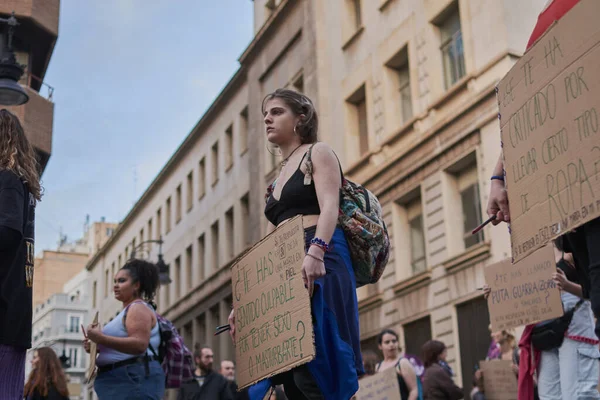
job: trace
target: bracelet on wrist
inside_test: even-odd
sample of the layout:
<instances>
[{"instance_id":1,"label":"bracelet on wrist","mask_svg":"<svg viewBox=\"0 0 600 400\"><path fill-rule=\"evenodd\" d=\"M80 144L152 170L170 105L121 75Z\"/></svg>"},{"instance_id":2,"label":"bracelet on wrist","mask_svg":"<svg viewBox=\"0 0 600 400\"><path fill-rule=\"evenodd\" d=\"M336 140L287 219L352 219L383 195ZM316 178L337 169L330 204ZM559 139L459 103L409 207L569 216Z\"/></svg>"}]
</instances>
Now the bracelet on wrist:
<instances>
[{"instance_id":1,"label":"bracelet on wrist","mask_svg":"<svg viewBox=\"0 0 600 400\"><path fill-rule=\"evenodd\" d=\"M504 176L498 175L493 175L491 178L491 180L497 180L505 182L504 181Z\"/></svg>"},{"instance_id":2,"label":"bracelet on wrist","mask_svg":"<svg viewBox=\"0 0 600 400\"><path fill-rule=\"evenodd\" d=\"M316 260L324 263L324 259L320 258L309 253L306 253L307 256Z\"/></svg>"},{"instance_id":3,"label":"bracelet on wrist","mask_svg":"<svg viewBox=\"0 0 600 400\"><path fill-rule=\"evenodd\" d=\"M328 243L327 243L323 240L317 237L315 237L310 241L310 245L315 245L321 248L326 252L330 250L330 247Z\"/></svg>"}]
</instances>

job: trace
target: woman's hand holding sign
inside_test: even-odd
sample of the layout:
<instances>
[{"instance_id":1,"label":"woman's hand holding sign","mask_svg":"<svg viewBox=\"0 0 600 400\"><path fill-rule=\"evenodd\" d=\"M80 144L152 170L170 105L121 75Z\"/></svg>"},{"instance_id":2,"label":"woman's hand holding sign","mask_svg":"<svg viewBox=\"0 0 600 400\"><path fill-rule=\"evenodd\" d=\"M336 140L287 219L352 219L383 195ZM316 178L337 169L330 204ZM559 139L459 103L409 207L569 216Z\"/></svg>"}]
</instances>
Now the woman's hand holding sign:
<instances>
[{"instance_id":1,"label":"woman's hand holding sign","mask_svg":"<svg viewBox=\"0 0 600 400\"><path fill-rule=\"evenodd\" d=\"M314 290L314 281L326 275L326 271L324 263L324 251L316 246L311 246L309 250L304 258L302 266L302 277L305 285L309 292L309 296L312 297Z\"/></svg>"}]
</instances>

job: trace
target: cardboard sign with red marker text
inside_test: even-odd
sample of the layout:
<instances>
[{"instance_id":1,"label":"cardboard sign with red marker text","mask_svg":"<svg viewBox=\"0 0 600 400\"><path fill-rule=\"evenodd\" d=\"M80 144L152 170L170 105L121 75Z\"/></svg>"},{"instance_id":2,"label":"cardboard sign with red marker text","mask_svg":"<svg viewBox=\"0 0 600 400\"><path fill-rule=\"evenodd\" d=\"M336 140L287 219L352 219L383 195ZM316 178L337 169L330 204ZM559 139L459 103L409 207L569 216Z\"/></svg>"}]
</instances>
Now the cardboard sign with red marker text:
<instances>
[{"instance_id":1,"label":"cardboard sign with red marker text","mask_svg":"<svg viewBox=\"0 0 600 400\"><path fill-rule=\"evenodd\" d=\"M582 0L544 34L521 58L497 86L497 93L507 191L510 207L512 254L514 262L524 258L551 240L600 216L600 73L600 25L597 20L600 13L600 0Z\"/></svg>"},{"instance_id":2,"label":"cardboard sign with red marker text","mask_svg":"<svg viewBox=\"0 0 600 400\"><path fill-rule=\"evenodd\" d=\"M304 285L301 273L305 251L304 230L301 216L292 219L279 227L257 244L232 266L232 278L233 300L235 313L236 341L235 345L238 383L240 389L264 379L311 361L315 356L314 338L309 295Z\"/></svg>"}]
</instances>

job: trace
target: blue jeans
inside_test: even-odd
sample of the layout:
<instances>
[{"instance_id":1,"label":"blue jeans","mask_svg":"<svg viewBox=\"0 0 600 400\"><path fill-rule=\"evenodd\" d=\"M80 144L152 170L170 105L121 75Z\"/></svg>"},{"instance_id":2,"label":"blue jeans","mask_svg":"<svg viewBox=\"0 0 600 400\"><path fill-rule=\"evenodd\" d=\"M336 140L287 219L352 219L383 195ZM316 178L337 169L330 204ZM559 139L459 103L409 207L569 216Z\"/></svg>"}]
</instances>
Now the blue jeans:
<instances>
[{"instance_id":1,"label":"blue jeans","mask_svg":"<svg viewBox=\"0 0 600 400\"><path fill-rule=\"evenodd\" d=\"M597 346L565 338L560 348L541 352L540 364L538 370L538 392L541 400L596 400L600 398L597 388L599 375L599 363L600 353Z\"/></svg>"},{"instance_id":2,"label":"blue jeans","mask_svg":"<svg viewBox=\"0 0 600 400\"><path fill-rule=\"evenodd\" d=\"M158 361L151 361L149 364L149 373L147 377L144 363L139 363L127 365L105 372L98 374L95 380L94 387L97 395L100 400L162 400L165 390L165 376L162 368Z\"/></svg>"}]
</instances>

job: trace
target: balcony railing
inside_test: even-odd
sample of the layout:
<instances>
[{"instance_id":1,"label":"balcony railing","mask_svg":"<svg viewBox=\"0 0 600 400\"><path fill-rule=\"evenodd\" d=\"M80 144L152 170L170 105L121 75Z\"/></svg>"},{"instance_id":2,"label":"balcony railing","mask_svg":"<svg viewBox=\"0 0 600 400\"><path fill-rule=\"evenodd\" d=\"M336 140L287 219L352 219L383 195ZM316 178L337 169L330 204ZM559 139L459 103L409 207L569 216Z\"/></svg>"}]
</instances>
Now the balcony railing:
<instances>
[{"instance_id":1,"label":"balcony railing","mask_svg":"<svg viewBox=\"0 0 600 400\"><path fill-rule=\"evenodd\" d=\"M25 72L19 82L22 85L33 89L31 84L37 83L40 87L39 91L36 90L39 94L41 96L48 100L48 101L53 102L54 87L45 82L40 78L33 74L29 72Z\"/></svg>"}]
</instances>

